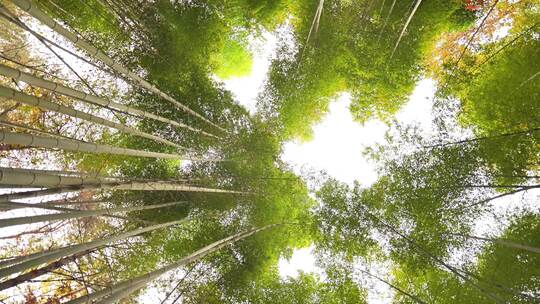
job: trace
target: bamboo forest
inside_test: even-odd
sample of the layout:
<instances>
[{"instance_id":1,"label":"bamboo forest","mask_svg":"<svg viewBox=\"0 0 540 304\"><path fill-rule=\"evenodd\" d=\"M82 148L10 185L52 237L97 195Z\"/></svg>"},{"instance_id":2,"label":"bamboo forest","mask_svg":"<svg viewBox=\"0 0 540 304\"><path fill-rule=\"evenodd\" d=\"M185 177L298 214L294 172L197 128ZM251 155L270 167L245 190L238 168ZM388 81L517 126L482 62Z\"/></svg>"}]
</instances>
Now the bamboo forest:
<instances>
[{"instance_id":1,"label":"bamboo forest","mask_svg":"<svg viewBox=\"0 0 540 304\"><path fill-rule=\"evenodd\" d=\"M0 0L0 304L120 303L357 304L421 303L426 304L540 303L540 0Z\"/></svg>"}]
</instances>

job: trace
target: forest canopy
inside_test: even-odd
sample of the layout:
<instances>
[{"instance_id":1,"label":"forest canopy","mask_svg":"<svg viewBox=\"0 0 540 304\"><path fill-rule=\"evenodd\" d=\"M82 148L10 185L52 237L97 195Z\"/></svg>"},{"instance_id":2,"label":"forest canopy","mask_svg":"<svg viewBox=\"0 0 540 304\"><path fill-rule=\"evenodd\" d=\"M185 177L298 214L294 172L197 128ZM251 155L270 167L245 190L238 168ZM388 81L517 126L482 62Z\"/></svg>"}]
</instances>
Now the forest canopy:
<instances>
[{"instance_id":1,"label":"forest canopy","mask_svg":"<svg viewBox=\"0 0 540 304\"><path fill-rule=\"evenodd\" d=\"M540 0L482 0L189 0L0 0L0 303L255 303L517 303L540 303ZM292 146L316 141L321 127L351 147L363 144L363 153L355 150L353 158L368 164L360 170L352 164L342 169L356 178L352 183L311 164L306 168L285 157ZM378 140L323 124L340 100L346 101L348 119L366 133L374 122L385 132ZM325 164L334 164L341 155L329 140L329 150L311 152L323 156ZM366 182L370 167L377 174L374 183ZM303 268L290 262L300 255L301 264L314 263ZM402 119L404 110L414 111L412 120Z\"/></svg>"}]
</instances>

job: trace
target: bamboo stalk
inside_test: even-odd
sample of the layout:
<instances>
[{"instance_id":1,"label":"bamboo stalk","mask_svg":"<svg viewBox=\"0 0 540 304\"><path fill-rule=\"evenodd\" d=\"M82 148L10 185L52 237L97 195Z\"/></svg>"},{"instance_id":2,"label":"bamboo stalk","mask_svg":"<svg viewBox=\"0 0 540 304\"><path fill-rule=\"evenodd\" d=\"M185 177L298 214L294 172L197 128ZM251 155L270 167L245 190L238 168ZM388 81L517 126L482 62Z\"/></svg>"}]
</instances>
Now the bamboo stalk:
<instances>
[{"instance_id":1,"label":"bamboo stalk","mask_svg":"<svg viewBox=\"0 0 540 304\"><path fill-rule=\"evenodd\" d=\"M115 181L108 178L92 177L84 177L66 176L43 173L35 173L30 170L0 167L0 184L3 185L26 186L31 187L49 187L72 186L77 185L100 184L104 184L113 182Z\"/></svg>"},{"instance_id":2,"label":"bamboo stalk","mask_svg":"<svg viewBox=\"0 0 540 304\"><path fill-rule=\"evenodd\" d=\"M187 157L182 155L138 150L125 148L121 148L108 145L90 143L88 142L70 139L58 138L54 138L29 134L0 131L0 142L7 144L56 149L60 149L70 151L90 153L102 153L129 156L182 160L205 161L220 161L217 159L207 159Z\"/></svg>"},{"instance_id":3,"label":"bamboo stalk","mask_svg":"<svg viewBox=\"0 0 540 304\"><path fill-rule=\"evenodd\" d=\"M0 219L0 228L11 226L26 224L32 224L47 221L53 221L71 219L95 216L104 215L111 215L120 212L128 212L161 208L163 208L175 205L183 202L174 202L168 203L161 204L126 207L102 209L98 210L93 210L75 211L52 214L48 214L23 217L17 217L5 219Z\"/></svg>"}]
</instances>

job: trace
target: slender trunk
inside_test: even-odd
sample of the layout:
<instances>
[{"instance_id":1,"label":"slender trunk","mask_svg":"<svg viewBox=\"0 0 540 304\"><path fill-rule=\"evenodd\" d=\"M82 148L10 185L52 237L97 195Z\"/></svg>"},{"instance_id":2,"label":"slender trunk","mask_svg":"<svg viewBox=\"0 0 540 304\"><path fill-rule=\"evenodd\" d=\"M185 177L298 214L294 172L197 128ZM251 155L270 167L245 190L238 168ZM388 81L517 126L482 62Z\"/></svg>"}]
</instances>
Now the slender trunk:
<instances>
[{"instance_id":1,"label":"slender trunk","mask_svg":"<svg viewBox=\"0 0 540 304\"><path fill-rule=\"evenodd\" d=\"M6 109L1 112L0 113L0 118L2 118L8 114L10 112L16 109L20 106L20 103L15 103L14 105Z\"/></svg>"},{"instance_id":2,"label":"slender trunk","mask_svg":"<svg viewBox=\"0 0 540 304\"><path fill-rule=\"evenodd\" d=\"M540 179L540 175L494 175L494 177L507 178L515 178L532 179Z\"/></svg>"},{"instance_id":3,"label":"slender trunk","mask_svg":"<svg viewBox=\"0 0 540 304\"><path fill-rule=\"evenodd\" d=\"M86 250L86 251L66 257L45 266L41 268L35 269L8 280L0 282L0 291L13 287L17 286L19 284L29 281L54 270L66 265L74 261L78 258L87 254L93 250Z\"/></svg>"},{"instance_id":4,"label":"slender trunk","mask_svg":"<svg viewBox=\"0 0 540 304\"><path fill-rule=\"evenodd\" d=\"M115 177L69 171L32 169L12 168L0 167L0 185L19 186L25 188L28 186L41 186L43 187L52 186L94 184L124 183L129 182L152 183L170 183L172 184L190 182L186 179L168 180L147 179L123 177ZM38 183L53 181L53 184L43 185ZM20 178L16 180L10 183L10 178ZM36 184L24 183L25 179ZM61 178L63 182L58 183L59 178ZM4 178L2 173L7 174ZM45 181L41 181L41 179L46 179Z\"/></svg>"},{"instance_id":5,"label":"slender trunk","mask_svg":"<svg viewBox=\"0 0 540 304\"><path fill-rule=\"evenodd\" d=\"M483 61L476 65L476 67L474 71L478 71L482 65L488 62L509 46L522 37L527 33L540 24L540 20L539 22L537 22L531 26L524 30L512 39L506 43L494 52L490 54Z\"/></svg>"},{"instance_id":6,"label":"slender trunk","mask_svg":"<svg viewBox=\"0 0 540 304\"><path fill-rule=\"evenodd\" d=\"M146 191L176 191L193 192L216 193L239 194L250 194L249 192L245 192L210 188L198 187L194 186L163 182L126 182L124 183L96 184L69 186L65 186L42 190L28 191L17 193L6 194L0 195L0 203L4 204L8 201L18 199L22 199L31 198L54 194L66 193L84 190L123 190Z\"/></svg>"},{"instance_id":7,"label":"slender trunk","mask_svg":"<svg viewBox=\"0 0 540 304\"><path fill-rule=\"evenodd\" d=\"M26 186L30 187L54 187L97 184L106 184L116 182L119 180L106 178L84 177L66 176L44 173L35 173L31 170L0 167L0 185Z\"/></svg>"},{"instance_id":8,"label":"slender trunk","mask_svg":"<svg viewBox=\"0 0 540 304\"><path fill-rule=\"evenodd\" d=\"M311 36L314 30L317 32L320 18L321 17L324 4L324 0L319 0L319 3L315 12L314 18L313 18L311 26L307 36L306 41L299 58L299 64L301 63L303 56L303 55L307 48L308 47Z\"/></svg>"},{"instance_id":9,"label":"slender trunk","mask_svg":"<svg viewBox=\"0 0 540 304\"><path fill-rule=\"evenodd\" d=\"M8 276L37 266L42 264L51 262L57 259L100 247L108 244L144 233L182 223L188 221L186 219L160 224L154 225L147 227L137 229L99 239L86 243L68 246L61 248L47 251L47 254L41 254L34 258L30 258L22 262L12 266L0 269L0 278Z\"/></svg>"},{"instance_id":10,"label":"slender trunk","mask_svg":"<svg viewBox=\"0 0 540 304\"><path fill-rule=\"evenodd\" d=\"M95 205L108 202L105 200L86 200L80 201L65 199L67 200L58 200L48 201L40 203L36 203L35 205L52 206L73 205Z\"/></svg>"},{"instance_id":11,"label":"slender trunk","mask_svg":"<svg viewBox=\"0 0 540 304\"><path fill-rule=\"evenodd\" d=\"M410 298L415 302L421 304L428 304L416 296L409 293L395 285L367 271L361 269L357 269L360 271L376 279L402 294L403 294Z\"/></svg>"},{"instance_id":12,"label":"slender trunk","mask_svg":"<svg viewBox=\"0 0 540 304\"><path fill-rule=\"evenodd\" d=\"M458 65L461 60L470 46L472 42L477 35L480 31L488 18L494 10L495 6L498 4L499 0L494 0L493 4L492 5L480 23L466 43L465 46L457 60L454 66L458 67Z\"/></svg>"},{"instance_id":13,"label":"slender trunk","mask_svg":"<svg viewBox=\"0 0 540 304\"><path fill-rule=\"evenodd\" d=\"M386 1L384 0L383 0L381 6L379 13L379 17L380 15L381 17L384 10L384 6Z\"/></svg>"},{"instance_id":14,"label":"slender trunk","mask_svg":"<svg viewBox=\"0 0 540 304\"><path fill-rule=\"evenodd\" d=\"M25 203L6 201L8 202L0 202L0 208L4 210L9 210L21 208L35 208L48 210L52 210L66 212L78 212L82 210L69 208L38 204ZM136 219L130 219L125 217L107 213L103 214L103 216L120 219L125 220L130 220L139 222L142 224L151 224L152 222Z\"/></svg>"},{"instance_id":15,"label":"slender trunk","mask_svg":"<svg viewBox=\"0 0 540 304\"><path fill-rule=\"evenodd\" d=\"M535 247L521 244L506 240L500 239L487 238L470 235L465 234L453 233L448 233L448 234L462 237L466 238L473 239L490 242L499 244L508 247L524 250L535 253L540 253L540 248Z\"/></svg>"},{"instance_id":16,"label":"slender trunk","mask_svg":"<svg viewBox=\"0 0 540 304\"><path fill-rule=\"evenodd\" d=\"M220 161L217 159L207 159L187 157L181 155L147 151L116 147L108 145L96 144L72 139L58 138L51 138L47 136L41 136L29 134L8 132L0 131L0 142L7 144L54 149L60 149L70 151L89 153L102 153L126 156L157 158L181 160L206 161Z\"/></svg>"},{"instance_id":17,"label":"slender trunk","mask_svg":"<svg viewBox=\"0 0 540 304\"><path fill-rule=\"evenodd\" d=\"M28 13L56 32L70 41L93 57L98 59L114 70L124 75L146 89L154 93L172 103L177 107L190 114L223 131L226 132L226 130L220 127L196 112L176 100L142 78L114 61L114 60L83 39L72 33L43 12L30 0L12 0L12 2L24 11Z\"/></svg>"},{"instance_id":18,"label":"slender trunk","mask_svg":"<svg viewBox=\"0 0 540 304\"><path fill-rule=\"evenodd\" d=\"M66 49L56 43L46 38L39 34L35 31L30 28L9 11L3 7L0 6L0 15L4 18L18 26L24 30L28 31L33 36L36 38L52 53L84 84L91 92L95 94L95 92L86 79L85 79L56 51L50 46L53 45L64 50ZM68 53L73 54L72 51Z\"/></svg>"},{"instance_id":19,"label":"slender trunk","mask_svg":"<svg viewBox=\"0 0 540 304\"><path fill-rule=\"evenodd\" d=\"M93 115L51 102L44 99L22 93L6 87L0 86L0 97L9 98L27 105L39 107L44 110L51 111L63 114L101 125L116 129L132 135L139 136L181 149L186 150L184 147L170 141L148 133L140 131L134 128L118 123L113 122Z\"/></svg>"},{"instance_id":20,"label":"slender trunk","mask_svg":"<svg viewBox=\"0 0 540 304\"><path fill-rule=\"evenodd\" d=\"M161 304L165 304L165 303L169 298L187 278L196 267L199 263L194 263L178 282L176 284L166 295L164 299L159 303ZM177 302L175 301L171 302L173 303Z\"/></svg>"},{"instance_id":21,"label":"slender trunk","mask_svg":"<svg viewBox=\"0 0 540 304\"><path fill-rule=\"evenodd\" d=\"M484 185L478 184L464 184L466 185L455 186L433 187L425 187L428 189L450 189L471 188L481 188L488 189L507 188L524 188L531 187L535 188L540 186L540 185L532 185L510 184L488 184Z\"/></svg>"},{"instance_id":22,"label":"slender trunk","mask_svg":"<svg viewBox=\"0 0 540 304\"><path fill-rule=\"evenodd\" d=\"M404 26L403 27L401 32L392 51L390 58L391 59L395 53L400 43L400 42L404 35L411 21L417 10L422 2L422 0L417 0L417 1Z\"/></svg>"},{"instance_id":23,"label":"slender trunk","mask_svg":"<svg viewBox=\"0 0 540 304\"><path fill-rule=\"evenodd\" d=\"M166 182L132 182L112 187L113 190L122 190L145 191L179 191L194 192L217 193L240 194L249 194L246 192L220 189L200 187Z\"/></svg>"},{"instance_id":24,"label":"slender trunk","mask_svg":"<svg viewBox=\"0 0 540 304\"><path fill-rule=\"evenodd\" d=\"M389 12L386 18L385 19L384 23L378 36L377 41L378 42L382 36L383 33L386 27L392 13L394 8L397 1L398 0L393 0L393 1L389 10Z\"/></svg>"},{"instance_id":25,"label":"slender trunk","mask_svg":"<svg viewBox=\"0 0 540 304\"><path fill-rule=\"evenodd\" d=\"M494 196L468 205L467 208L474 207L480 205L482 205L499 198L512 195L518 193L534 189L540 188L540 184L535 186L527 186L511 191Z\"/></svg>"},{"instance_id":26,"label":"slender trunk","mask_svg":"<svg viewBox=\"0 0 540 304\"><path fill-rule=\"evenodd\" d=\"M0 65L0 74L32 85L47 89L53 92L57 92L64 95L86 102L116 109L123 112L137 116L151 119L163 122L178 127L188 129L192 131L200 133L204 135L218 138L220 138L214 135L178 122L141 110L105 99L98 96L86 94L58 83L41 78L4 65Z\"/></svg>"},{"instance_id":27,"label":"slender trunk","mask_svg":"<svg viewBox=\"0 0 540 304\"><path fill-rule=\"evenodd\" d=\"M116 180L120 180L122 178L118 177L115 177L100 175L96 173L82 172L73 171L55 170L30 169L22 169L25 170L23 171L40 174L38 173L57 175L69 176L82 177L92 177L106 179ZM15 170L19 170L21 169L14 168L10 168L8 169Z\"/></svg>"},{"instance_id":28,"label":"slender trunk","mask_svg":"<svg viewBox=\"0 0 540 304\"><path fill-rule=\"evenodd\" d=\"M86 185L82 186L69 186L53 188L40 190L36 190L20 192L4 194L0 195L0 203L4 203L8 201L20 199L26 199L33 198L50 195L74 192L85 190L93 190L102 188L101 185Z\"/></svg>"},{"instance_id":29,"label":"slender trunk","mask_svg":"<svg viewBox=\"0 0 540 304\"><path fill-rule=\"evenodd\" d=\"M246 232L242 232L215 242L202 248L174 263L135 278L127 280L107 288L106 289L89 294L68 302L66 303L73 304L88 303L88 302L106 298L99 303L112 303L125 297L136 290L144 286L161 275L165 273L197 260L235 242L243 239L263 230L265 230L276 226L280 224L274 224L251 230Z\"/></svg>"},{"instance_id":30,"label":"slender trunk","mask_svg":"<svg viewBox=\"0 0 540 304\"><path fill-rule=\"evenodd\" d=\"M103 0L105 1L99 1L105 6L109 6L111 9L126 26L126 27L132 31L131 35L139 32L139 37L148 37L148 31L146 30L134 19L132 14L130 14L130 10L128 5L122 5L112 1Z\"/></svg>"},{"instance_id":31,"label":"slender trunk","mask_svg":"<svg viewBox=\"0 0 540 304\"><path fill-rule=\"evenodd\" d=\"M518 89L522 87L526 84L534 79L540 75L540 71L537 72L525 80L515 89L514 90L513 92L517 91Z\"/></svg>"},{"instance_id":32,"label":"slender trunk","mask_svg":"<svg viewBox=\"0 0 540 304\"><path fill-rule=\"evenodd\" d=\"M500 283L487 280L482 278L471 272L464 269L456 269L459 271L469 276L474 278L478 281L489 285L507 293L510 294L523 298L531 299L536 301L532 303L534 303L538 302L539 298L527 294L519 291L517 291L500 284ZM526 301L527 304L530 301Z\"/></svg>"},{"instance_id":33,"label":"slender trunk","mask_svg":"<svg viewBox=\"0 0 540 304\"><path fill-rule=\"evenodd\" d=\"M5 219L0 219L0 228L11 226L26 224L32 224L47 221L53 221L88 217L92 216L109 215L120 212L128 212L168 207L182 203L183 202L174 202L172 203L166 203L162 204L115 208L96 210L73 211L62 213L38 215L34 216L20 217L16 217Z\"/></svg>"},{"instance_id":34,"label":"slender trunk","mask_svg":"<svg viewBox=\"0 0 540 304\"><path fill-rule=\"evenodd\" d=\"M429 148L444 147L452 145L456 145L474 142L493 139L498 138L514 136L523 135L529 135L533 133L533 132L537 132L540 131L540 128L531 128L533 129L529 129L521 131L506 133L496 135L479 137L467 139L451 142L432 145L422 147L429 149Z\"/></svg>"},{"instance_id":35,"label":"slender trunk","mask_svg":"<svg viewBox=\"0 0 540 304\"><path fill-rule=\"evenodd\" d=\"M12 13L4 7L0 6L0 16L24 30L28 32L35 37L44 45L48 48L50 47L49 44L77 58L82 61L83 61L96 68L101 69L101 67L93 62L66 48L36 32L26 25ZM46 74L51 74L44 71L40 71ZM50 75L51 77L55 77L54 75Z\"/></svg>"},{"instance_id":36,"label":"slender trunk","mask_svg":"<svg viewBox=\"0 0 540 304\"><path fill-rule=\"evenodd\" d=\"M369 214L374 220L394 233L418 250L422 254L433 260L451 272L458 277L464 280L469 282L473 287L497 303L505 303L503 301L489 291L475 283L467 277L463 275L453 267L449 265L441 259L430 252L402 233L396 228L391 225L387 224L374 215L373 214Z\"/></svg>"},{"instance_id":37,"label":"slender trunk","mask_svg":"<svg viewBox=\"0 0 540 304\"><path fill-rule=\"evenodd\" d=\"M31 254L20 256L6 260L0 262L0 268L4 268L13 265L20 264L20 263L34 259L45 256L52 253L61 251L62 249L63 248L58 248L56 249L51 249L44 251L38 252Z\"/></svg>"},{"instance_id":38,"label":"slender trunk","mask_svg":"<svg viewBox=\"0 0 540 304\"><path fill-rule=\"evenodd\" d=\"M60 202L50 201L52 202L47 201L47 202L31 204L32 208L40 208L44 207L43 210L47 207L55 207L63 205L96 205L101 203L105 203L107 201L74 201L72 202L68 201ZM1 209L2 211L22 208L26 208L26 206L16 206L10 202L8 201L6 206L6 202L0 202Z\"/></svg>"}]
</instances>

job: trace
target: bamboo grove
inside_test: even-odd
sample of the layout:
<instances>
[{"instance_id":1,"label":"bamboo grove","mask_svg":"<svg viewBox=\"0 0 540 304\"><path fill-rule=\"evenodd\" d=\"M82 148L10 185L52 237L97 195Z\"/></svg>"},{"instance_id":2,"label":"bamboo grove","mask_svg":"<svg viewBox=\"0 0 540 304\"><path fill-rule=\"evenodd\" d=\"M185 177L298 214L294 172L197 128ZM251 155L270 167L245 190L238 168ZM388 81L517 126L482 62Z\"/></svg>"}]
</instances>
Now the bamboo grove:
<instances>
[{"instance_id":1,"label":"bamboo grove","mask_svg":"<svg viewBox=\"0 0 540 304\"><path fill-rule=\"evenodd\" d=\"M540 0L233 0L156 1L130 0L5 0L0 2L0 303L503 303L540 303L540 34ZM378 177L372 184L360 179L348 184L321 170L304 170L301 174L283 159L287 143L311 141L316 135L313 128L330 113L330 105L346 93L349 103L348 109L355 123L366 128L374 121L385 125L385 140L366 147L362 156L374 166ZM273 51L252 111L247 110L230 90L227 82L257 73L256 42L273 35ZM431 106L431 117L421 117L430 127L401 121L400 114L427 80L435 91L423 102ZM301 271L295 276L283 276L281 262L308 248L318 271ZM351 143L362 140L350 134L332 134ZM329 161L340 155L325 155Z\"/></svg>"}]
</instances>

